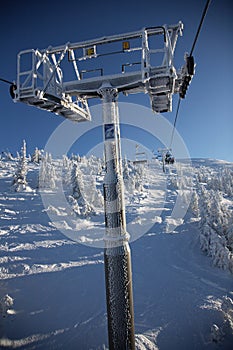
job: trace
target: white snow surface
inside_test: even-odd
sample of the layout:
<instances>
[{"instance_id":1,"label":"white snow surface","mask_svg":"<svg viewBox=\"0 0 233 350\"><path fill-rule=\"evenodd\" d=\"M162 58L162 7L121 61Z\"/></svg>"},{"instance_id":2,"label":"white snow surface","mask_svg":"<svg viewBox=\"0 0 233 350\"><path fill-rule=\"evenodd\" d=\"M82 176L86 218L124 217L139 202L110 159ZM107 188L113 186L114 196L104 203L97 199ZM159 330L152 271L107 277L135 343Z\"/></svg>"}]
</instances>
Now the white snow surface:
<instances>
[{"instance_id":1,"label":"white snow surface","mask_svg":"<svg viewBox=\"0 0 233 350\"><path fill-rule=\"evenodd\" d=\"M60 221L60 226L65 225L65 209L57 207L44 208L40 195L36 188L38 169L36 164L29 163L28 184L35 192L14 192L10 189L16 166L15 161L1 161L0 167L0 349L58 349L71 350L108 349L103 253L102 249L89 247L70 240L59 231L58 226L51 222L47 211L55 212ZM142 237L131 244L133 276L136 341L136 350L199 350L232 349L233 339L233 275L228 271L214 266L211 257L203 253L200 248L200 219L189 210L184 218L170 218L177 190L173 179L166 192L162 191L160 198L166 197L164 207L160 208L160 203L155 204L156 210L161 212L154 216L154 226ZM220 161L200 159L193 161L193 173L204 166L210 176L221 167L233 168L233 164ZM153 208L153 202L148 203L148 196L130 197L130 211L134 213L140 205L137 215L146 208ZM92 218L77 217L78 222L83 222L84 229L90 224L98 228L96 216ZM225 200L227 210L232 214L233 206L233 197L228 196ZM167 225L176 225L175 231L168 234ZM84 236L81 241L92 240L89 236ZM150 198L159 198L154 194Z\"/></svg>"}]
</instances>

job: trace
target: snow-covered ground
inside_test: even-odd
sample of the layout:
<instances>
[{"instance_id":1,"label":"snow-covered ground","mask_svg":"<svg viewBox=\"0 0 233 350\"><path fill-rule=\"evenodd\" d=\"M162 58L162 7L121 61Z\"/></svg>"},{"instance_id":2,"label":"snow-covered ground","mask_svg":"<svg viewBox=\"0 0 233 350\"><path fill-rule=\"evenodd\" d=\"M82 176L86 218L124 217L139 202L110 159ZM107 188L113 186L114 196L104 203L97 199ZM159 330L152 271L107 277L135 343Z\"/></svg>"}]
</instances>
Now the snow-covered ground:
<instances>
[{"instance_id":1,"label":"snow-covered ground","mask_svg":"<svg viewBox=\"0 0 233 350\"><path fill-rule=\"evenodd\" d=\"M231 349L233 342L233 276L229 269L232 256L228 254L228 261L220 268L213 265L217 257L210 239L207 254L200 249L200 236L209 237L203 227L208 227L208 234L219 229L219 221L211 228L211 220L203 222L205 201L200 201L203 185L209 194L215 186L226 187L213 176L222 173L226 179L229 174L220 169L233 169L233 164L217 161L200 159L193 161L193 174L200 174L195 187L199 197L202 213L198 213L195 201L191 201L191 208L184 217L171 216L172 212L182 180L182 174L177 175L177 166L171 166L165 175L154 166L144 167L144 175L140 178L137 172L132 184L126 174L127 218L137 230L143 223L143 218L154 220L147 233L140 238L131 243L135 316L136 342L137 349L185 350L218 349ZM103 254L103 249L84 245L68 239L59 229L59 224L64 230L68 210L60 205L45 208L38 190L38 165L29 162L27 177L28 187L17 192L11 182L16 171L16 162L3 160L0 164L0 333L0 349L14 348L19 349L68 349L108 349ZM103 219L101 210L96 210L94 214L72 216L72 220L82 222L85 230L92 223L94 228L99 226L102 231ZM229 185L221 197L227 214L228 223L233 212L233 196ZM51 220L50 211L55 212L57 219L56 226ZM42 189L54 197L54 184L50 183L51 190ZM101 188L101 171L96 185ZM216 236L222 244L220 230ZM80 210L81 204L77 208L72 201L72 205L75 210ZM83 238L85 242L91 240L91 236ZM174 226L174 231L167 229ZM148 210L153 214L148 216Z\"/></svg>"}]
</instances>

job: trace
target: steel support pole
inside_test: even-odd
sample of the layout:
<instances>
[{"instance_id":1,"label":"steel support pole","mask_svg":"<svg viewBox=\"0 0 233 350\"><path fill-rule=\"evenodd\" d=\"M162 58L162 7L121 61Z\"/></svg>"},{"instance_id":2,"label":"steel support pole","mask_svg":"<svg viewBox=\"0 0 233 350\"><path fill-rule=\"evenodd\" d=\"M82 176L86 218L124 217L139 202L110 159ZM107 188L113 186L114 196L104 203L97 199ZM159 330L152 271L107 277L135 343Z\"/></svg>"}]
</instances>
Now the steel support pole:
<instances>
[{"instance_id":1,"label":"steel support pole","mask_svg":"<svg viewBox=\"0 0 233 350\"><path fill-rule=\"evenodd\" d=\"M103 108L103 120L104 142L106 172L104 180L105 224L106 228L104 253L107 309L108 321L109 350L135 350L134 320L132 282L131 259L131 255L128 241L129 237L126 231L126 226L123 182L121 158L119 119L117 100L118 95L117 90L109 86L105 86L98 91L102 98Z\"/></svg>"}]
</instances>

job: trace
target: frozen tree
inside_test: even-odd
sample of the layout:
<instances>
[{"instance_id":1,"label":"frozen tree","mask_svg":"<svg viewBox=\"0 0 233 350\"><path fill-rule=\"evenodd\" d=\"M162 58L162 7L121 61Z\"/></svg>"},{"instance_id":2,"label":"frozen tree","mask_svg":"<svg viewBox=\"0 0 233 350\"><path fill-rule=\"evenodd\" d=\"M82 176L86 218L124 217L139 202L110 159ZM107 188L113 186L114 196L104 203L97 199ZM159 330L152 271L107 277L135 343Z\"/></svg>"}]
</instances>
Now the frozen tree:
<instances>
[{"instance_id":1,"label":"frozen tree","mask_svg":"<svg viewBox=\"0 0 233 350\"><path fill-rule=\"evenodd\" d=\"M229 213L225 204L224 199L220 191L212 189L208 191L203 184L200 189L199 202L199 207L201 219L200 222L200 241L201 249L207 253L208 255L212 257L214 265L224 269L229 269L232 273L233 260L233 256L230 243L231 231L230 226L231 228Z\"/></svg>"},{"instance_id":2,"label":"frozen tree","mask_svg":"<svg viewBox=\"0 0 233 350\"><path fill-rule=\"evenodd\" d=\"M233 252L233 212L230 217L229 216L227 231L226 229L226 234L228 247L231 252Z\"/></svg>"},{"instance_id":3,"label":"frozen tree","mask_svg":"<svg viewBox=\"0 0 233 350\"><path fill-rule=\"evenodd\" d=\"M218 174L214 174L211 178L207 180L207 184L209 189L214 189L220 191L222 190L222 178L218 176L220 175Z\"/></svg>"},{"instance_id":4,"label":"frozen tree","mask_svg":"<svg viewBox=\"0 0 233 350\"><path fill-rule=\"evenodd\" d=\"M127 181L128 180L130 176L128 162L126 158L126 156L122 164L123 170L123 177L124 181Z\"/></svg>"},{"instance_id":5,"label":"frozen tree","mask_svg":"<svg viewBox=\"0 0 233 350\"><path fill-rule=\"evenodd\" d=\"M56 186L56 177L55 168L53 164L52 163L52 159L51 154L50 154L46 152L45 156L42 159L41 164L40 162L39 181L38 188L43 189L54 189Z\"/></svg>"},{"instance_id":6,"label":"frozen tree","mask_svg":"<svg viewBox=\"0 0 233 350\"><path fill-rule=\"evenodd\" d=\"M232 338L233 330L233 300L229 297L224 295L221 307L222 312L223 316L223 320L224 322L222 328L222 332L226 335L231 335Z\"/></svg>"},{"instance_id":7,"label":"frozen tree","mask_svg":"<svg viewBox=\"0 0 233 350\"><path fill-rule=\"evenodd\" d=\"M28 170L27 164L26 149L26 143L24 139L23 141L23 145L21 149L21 153L17 163L17 168L14 176L13 183L12 182L13 187L16 192L27 191L32 191L30 187L28 185L26 177Z\"/></svg>"},{"instance_id":8,"label":"frozen tree","mask_svg":"<svg viewBox=\"0 0 233 350\"><path fill-rule=\"evenodd\" d=\"M133 194L135 190L136 185L135 184L135 180L136 172L131 168L129 163L126 158L125 158L122 165L123 165L123 177L125 188L126 190L128 195L133 195ZM138 178L137 181L139 181Z\"/></svg>"},{"instance_id":9,"label":"frozen tree","mask_svg":"<svg viewBox=\"0 0 233 350\"><path fill-rule=\"evenodd\" d=\"M201 227L200 238L200 246L201 250L208 254L209 250L210 239L211 231L208 225L206 224L205 224Z\"/></svg>"},{"instance_id":10,"label":"frozen tree","mask_svg":"<svg viewBox=\"0 0 233 350\"><path fill-rule=\"evenodd\" d=\"M230 200L233 194L233 173L231 167L226 167L222 169L212 169L203 166L196 172L196 190L193 197L191 207L193 211L197 213L200 218L199 224L200 232L200 246L203 251L212 258L214 265L224 269L229 269L233 274L233 212L229 204L228 196Z\"/></svg>"},{"instance_id":11,"label":"frozen tree","mask_svg":"<svg viewBox=\"0 0 233 350\"><path fill-rule=\"evenodd\" d=\"M9 161L15 160L11 152L9 151L3 151L2 154L2 158L6 159L7 160L11 160Z\"/></svg>"},{"instance_id":12,"label":"frozen tree","mask_svg":"<svg viewBox=\"0 0 233 350\"><path fill-rule=\"evenodd\" d=\"M169 184L172 189L178 189L179 187L178 177L175 175L171 175L173 176L169 176Z\"/></svg>"},{"instance_id":13,"label":"frozen tree","mask_svg":"<svg viewBox=\"0 0 233 350\"><path fill-rule=\"evenodd\" d=\"M97 166L97 175L101 175L103 173L104 167L104 163L102 159L98 159Z\"/></svg>"},{"instance_id":14,"label":"frozen tree","mask_svg":"<svg viewBox=\"0 0 233 350\"><path fill-rule=\"evenodd\" d=\"M216 343L219 343L222 339L222 332L220 328L215 324L214 323L211 327L211 340Z\"/></svg>"},{"instance_id":15,"label":"frozen tree","mask_svg":"<svg viewBox=\"0 0 233 350\"><path fill-rule=\"evenodd\" d=\"M193 193L191 203L191 209L193 213L196 217L199 217L200 215L199 205L198 200L198 196L196 190L194 190Z\"/></svg>"},{"instance_id":16,"label":"frozen tree","mask_svg":"<svg viewBox=\"0 0 233 350\"><path fill-rule=\"evenodd\" d=\"M213 263L214 265L224 269L229 269L230 253L227 247L226 248L224 237L222 237L215 232L213 230L210 238L209 253L210 255L213 259Z\"/></svg>"},{"instance_id":17,"label":"frozen tree","mask_svg":"<svg viewBox=\"0 0 233 350\"><path fill-rule=\"evenodd\" d=\"M128 163L129 171L129 175L128 179L126 178L124 182L126 191L126 193L129 197L129 201L133 203L140 203L142 199L146 198L147 194L146 186L143 185L147 182L146 181L145 175L143 167L138 164L136 165L131 165L131 167Z\"/></svg>"},{"instance_id":18,"label":"frozen tree","mask_svg":"<svg viewBox=\"0 0 233 350\"><path fill-rule=\"evenodd\" d=\"M63 166L64 168L68 168L70 163L70 161L67 155L63 155L63 159L62 157L63 162Z\"/></svg>"},{"instance_id":19,"label":"frozen tree","mask_svg":"<svg viewBox=\"0 0 233 350\"><path fill-rule=\"evenodd\" d=\"M226 296L224 296L223 299L221 307L222 311L227 318L230 314L230 316L233 317L233 301L230 297Z\"/></svg>"},{"instance_id":20,"label":"frozen tree","mask_svg":"<svg viewBox=\"0 0 233 350\"><path fill-rule=\"evenodd\" d=\"M88 185L88 189L89 195L88 197L90 202L94 208L103 208L104 202L103 196L100 190L100 189L97 188L96 177L95 175L91 175L89 179Z\"/></svg>"},{"instance_id":21,"label":"frozen tree","mask_svg":"<svg viewBox=\"0 0 233 350\"><path fill-rule=\"evenodd\" d=\"M72 153L70 159L78 162L81 162L81 157L78 155L76 155Z\"/></svg>"},{"instance_id":22,"label":"frozen tree","mask_svg":"<svg viewBox=\"0 0 233 350\"><path fill-rule=\"evenodd\" d=\"M227 296L223 296L222 301L220 307L220 311L222 315L223 322L218 326L219 325L213 324L211 327L211 340L216 343L220 343L225 340L223 339L225 338L232 339L233 331L233 302L231 298Z\"/></svg>"},{"instance_id":23,"label":"frozen tree","mask_svg":"<svg viewBox=\"0 0 233 350\"><path fill-rule=\"evenodd\" d=\"M229 195L227 196L232 197L233 195L233 172L232 170L228 168L224 168L222 171L222 177L221 175L222 181L222 187L226 195Z\"/></svg>"},{"instance_id":24,"label":"frozen tree","mask_svg":"<svg viewBox=\"0 0 233 350\"><path fill-rule=\"evenodd\" d=\"M141 166L138 166L135 170L133 174L134 176L135 190L139 192L142 192L143 190L142 178L143 176L143 170Z\"/></svg>"},{"instance_id":25,"label":"frozen tree","mask_svg":"<svg viewBox=\"0 0 233 350\"><path fill-rule=\"evenodd\" d=\"M211 178L213 176L212 171L212 170L207 167L203 166L201 166L198 170L197 174L197 178L198 182L203 184L207 184L208 182Z\"/></svg>"},{"instance_id":26,"label":"frozen tree","mask_svg":"<svg viewBox=\"0 0 233 350\"><path fill-rule=\"evenodd\" d=\"M0 301L0 315L2 315L2 317L6 317L8 313L8 310L13 306L14 300L12 297L7 294L1 298Z\"/></svg>"},{"instance_id":27,"label":"frozen tree","mask_svg":"<svg viewBox=\"0 0 233 350\"><path fill-rule=\"evenodd\" d=\"M70 197L69 195L69 199L73 212L79 215L86 216L92 215L95 213L94 209L90 203L86 200L84 192L84 184L83 175L77 162L74 162L71 174L71 182L72 192Z\"/></svg>"},{"instance_id":28,"label":"frozen tree","mask_svg":"<svg viewBox=\"0 0 233 350\"><path fill-rule=\"evenodd\" d=\"M71 177L72 195L74 199L79 200L82 196L83 190L84 192L83 176L79 166L78 166L77 162L74 162L73 165L71 173Z\"/></svg>"},{"instance_id":29,"label":"frozen tree","mask_svg":"<svg viewBox=\"0 0 233 350\"><path fill-rule=\"evenodd\" d=\"M65 155L63 156L62 167L62 175L63 183L67 186L69 187L71 184L71 173L73 164L71 160Z\"/></svg>"},{"instance_id":30,"label":"frozen tree","mask_svg":"<svg viewBox=\"0 0 233 350\"><path fill-rule=\"evenodd\" d=\"M219 191L226 194L228 196L233 196L233 173L232 169L226 167L222 169L213 171L205 167L201 167L197 173L197 177L198 181L206 184L208 189L210 190Z\"/></svg>"},{"instance_id":31,"label":"frozen tree","mask_svg":"<svg viewBox=\"0 0 233 350\"><path fill-rule=\"evenodd\" d=\"M221 235L224 235L225 233L227 222L227 212L226 208L223 203L223 198L220 192L218 191L210 190L209 193L209 209L208 222L209 226L213 228L213 230Z\"/></svg>"},{"instance_id":32,"label":"frozen tree","mask_svg":"<svg viewBox=\"0 0 233 350\"><path fill-rule=\"evenodd\" d=\"M226 244L229 251L230 256L229 261L229 269L233 274L233 214L231 211L231 215L228 220L228 226L226 230Z\"/></svg>"},{"instance_id":33,"label":"frozen tree","mask_svg":"<svg viewBox=\"0 0 233 350\"><path fill-rule=\"evenodd\" d=\"M36 147L31 159L32 161L33 162L39 164L40 161L42 156L41 154L41 150L40 150Z\"/></svg>"},{"instance_id":34,"label":"frozen tree","mask_svg":"<svg viewBox=\"0 0 233 350\"><path fill-rule=\"evenodd\" d=\"M79 205L77 200L71 195L69 195L68 198L68 200L70 204L72 210L72 214L81 215L81 209Z\"/></svg>"}]
</instances>

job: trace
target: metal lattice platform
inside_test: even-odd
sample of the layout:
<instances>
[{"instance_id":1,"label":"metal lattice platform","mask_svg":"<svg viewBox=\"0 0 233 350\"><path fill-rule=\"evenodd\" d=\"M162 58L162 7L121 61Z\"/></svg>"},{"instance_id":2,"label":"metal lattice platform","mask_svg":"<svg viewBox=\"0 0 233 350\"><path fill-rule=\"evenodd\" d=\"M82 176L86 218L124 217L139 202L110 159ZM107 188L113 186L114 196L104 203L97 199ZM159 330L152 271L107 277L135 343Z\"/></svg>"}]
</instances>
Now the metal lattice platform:
<instances>
[{"instance_id":1,"label":"metal lattice platform","mask_svg":"<svg viewBox=\"0 0 233 350\"><path fill-rule=\"evenodd\" d=\"M178 93L181 85L187 75L187 68L185 64L178 72L173 65L173 57L178 36L182 34L183 24L180 22L175 25L144 28L140 31L117 35L71 44L55 47L50 47L45 50L27 50L20 52L18 56L17 87L14 100L22 102L60 115L71 120L80 122L91 119L88 107L88 99L98 97L101 86L106 83L126 95L141 92L149 94L153 112L167 112L172 110L172 97L174 93ZM120 64L120 69L108 73L104 64L109 59L107 67L111 67L112 57L115 57L115 62ZM67 65L72 68L74 78L64 81L63 74Z\"/></svg>"}]
</instances>

